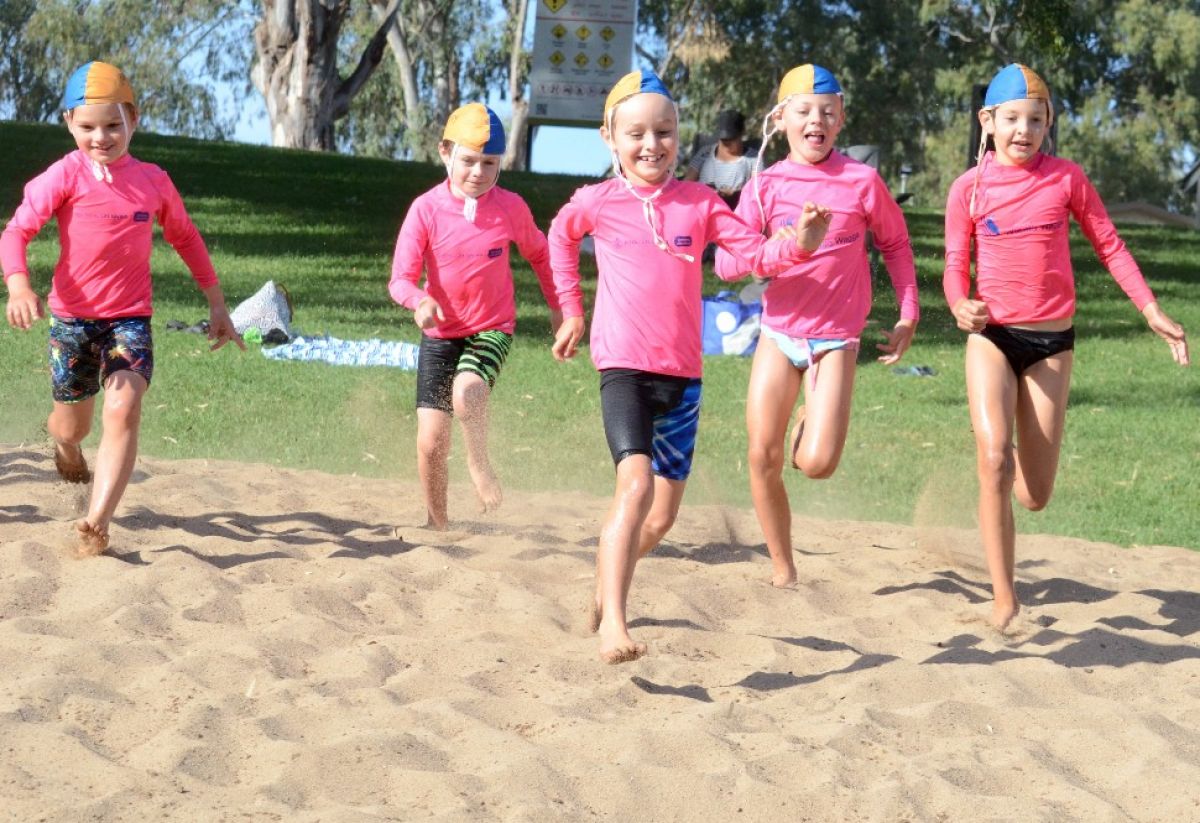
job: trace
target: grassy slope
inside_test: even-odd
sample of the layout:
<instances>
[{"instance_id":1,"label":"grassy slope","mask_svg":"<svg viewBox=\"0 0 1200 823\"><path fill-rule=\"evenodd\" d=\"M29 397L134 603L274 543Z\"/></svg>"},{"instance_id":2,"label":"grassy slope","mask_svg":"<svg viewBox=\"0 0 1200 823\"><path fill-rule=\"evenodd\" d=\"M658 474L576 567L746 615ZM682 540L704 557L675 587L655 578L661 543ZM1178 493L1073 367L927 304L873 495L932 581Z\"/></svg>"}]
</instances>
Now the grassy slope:
<instances>
[{"instance_id":1,"label":"grassy slope","mask_svg":"<svg viewBox=\"0 0 1200 823\"><path fill-rule=\"evenodd\" d=\"M396 230L410 199L442 177L435 167L141 135L135 139L135 155L168 169L209 245L232 307L269 278L286 284L295 298L298 326L309 332L416 340L416 328L386 295L386 283ZM199 320L205 305L174 252L159 242L155 254L157 371L143 430L142 451L159 456L226 458L376 475L414 476L411 372L269 362L255 352L207 354L199 337L165 331L166 319ZM1133 544L1163 543L1200 547L1197 521L1200 387L1196 370L1180 371L1096 261L1087 243L1076 236L1078 356L1057 495L1049 511L1020 517L1018 528ZM901 378L865 358L860 369L850 441L838 476L822 484L788 476L795 507L813 515L969 525L974 498L973 451L962 382L962 342L940 300L941 218L935 211L909 212L926 314L907 362L936 367L937 379ZM519 488L576 488L610 494L612 477L599 420L596 377L585 357L563 366L549 357L546 309L528 265L517 262L519 338L494 399L493 451L506 484ZM691 501L748 504L743 413L748 360L709 357L706 367L706 408ZM39 439L49 405L43 327L31 335L0 330L0 377L5 385L0 443ZM1123 231L1166 309L1190 329L1200 328L1197 294L1200 233L1131 227ZM72 147L65 129L4 123L0 127L0 213L7 217L19 201L22 183ZM569 177L506 173L503 184L525 196L543 228L581 180ZM31 259L43 292L57 254L55 233L47 229L31 247ZM885 276L880 277L871 329L894 318L894 302ZM455 478L465 477L456 457Z\"/></svg>"}]
</instances>

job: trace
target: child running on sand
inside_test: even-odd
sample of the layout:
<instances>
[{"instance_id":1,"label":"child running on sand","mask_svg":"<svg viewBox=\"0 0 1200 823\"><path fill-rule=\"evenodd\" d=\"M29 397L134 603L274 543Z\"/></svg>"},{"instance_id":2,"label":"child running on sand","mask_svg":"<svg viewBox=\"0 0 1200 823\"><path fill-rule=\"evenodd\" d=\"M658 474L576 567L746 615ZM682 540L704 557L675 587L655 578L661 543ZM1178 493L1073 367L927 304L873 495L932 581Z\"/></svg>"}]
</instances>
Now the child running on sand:
<instances>
[{"instance_id":1,"label":"child running on sand","mask_svg":"<svg viewBox=\"0 0 1200 823\"><path fill-rule=\"evenodd\" d=\"M1189 364L1185 331L1159 308L1137 265L1111 223L1102 202L1083 171L1075 163L1040 152L1055 113L1048 88L1034 71L1014 62L997 73L989 85L979 117L983 132L977 166L952 183L947 202L945 296L960 329L968 332L965 365L968 400L977 449L980 527L993 589L992 625L1003 630L1020 611L1014 584L1015 533L1011 495L1033 512L1046 507L1052 494L1061 445L1073 361L1075 296L1068 235L1069 217L1074 216L1106 268L1144 316L1150 328L1167 342L1177 364ZM969 297L972 241L975 248L976 298ZM989 137L994 141L994 151L985 150Z\"/></svg>"},{"instance_id":2,"label":"child running on sand","mask_svg":"<svg viewBox=\"0 0 1200 823\"><path fill-rule=\"evenodd\" d=\"M98 61L84 64L69 77L63 100L64 119L77 147L26 185L23 200L0 237L0 259L8 292L7 319L13 327L28 330L43 313L41 299L33 289L26 256L27 246L48 220L57 218L61 250L48 300L50 309L49 351L54 404L46 425L55 445L55 466L66 482L85 483L92 479L80 445L91 428L96 394L104 387L103 424L88 515L74 523L80 556L100 554L109 546L109 526L131 475L136 456L143 396L154 372L151 331L152 295L150 260L154 218L161 224L164 238L176 249L210 304L209 336L214 351L230 341L245 349L229 317L221 289L206 248L168 175L159 167L136 160L127 151L139 118L131 85L118 68Z\"/></svg>"},{"instance_id":3,"label":"child running on sand","mask_svg":"<svg viewBox=\"0 0 1200 823\"><path fill-rule=\"evenodd\" d=\"M673 178L678 146L677 114L674 102L658 77L649 72L633 72L619 80L607 97L601 135L612 151L615 179L580 188L554 219L549 236L555 281L565 316L552 349L559 361L572 357L585 329L577 258L582 237L594 236L599 276L591 335L592 360L600 373L601 404L606 437L616 469L616 492L600 537L592 628L600 633L600 657L609 664L638 659L647 648L629 636L626 618L627 599L637 558L652 549L674 523L691 468L701 404L701 252L710 240L732 252L740 261L740 271L769 274L788 268L821 243L828 218L823 208L808 202L796 208L794 235L767 240L747 227L710 187Z\"/></svg>"},{"instance_id":4,"label":"child running on sand","mask_svg":"<svg viewBox=\"0 0 1200 823\"><path fill-rule=\"evenodd\" d=\"M511 347L516 317L513 278L509 260L510 244L515 242L522 255L531 263L551 311L552 333L562 320L551 276L546 238L535 224L527 204L517 195L496 185L505 144L504 128L493 111L480 103L472 103L455 110L449 117L438 149L449 178L414 200L402 224L396 245L389 289L394 301L414 311L414 320L422 331L417 373L418 469L427 507L428 527L441 530L448 527L447 493L452 414L459 419L465 439L469 471L483 511L493 510L502 503L502 490L488 456L488 398ZM425 275L425 289L417 287L422 271Z\"/></svg>"},{"instance_id":5,"label":"child running on sand","mask_svg":"<svg viewBox=\"0 0 1200 823\"><path fill-rule=\"evenodd\" d=\"M748 457L753 502L773 564L772 584L792 586L798 580L792 550L790 507L782 477L789 420L803 384L804 396L788 444L791 465L813 479L829 478L838 466L847 436L860 337L871 308L871 275L866 246L868 231L883 257L900 306L900 319L877 348L884 353L878 360L889 365L898 361L910 345L919 316L913 256L904 217L876 170L840 154L833 146L845 120L844 94L833 73L810 63L788 71L781 83L776 104L764 119L764 145L778 129L786 133L790 154L753 179L750 192L739 201L737 212L753 229L769 233L788 224L806 199L827 203L833 215L824 243L810 257L770 281L764 293L761 334L749 381L746 415L749 442ZM719 251L715 262L719 276L727 278L741 272L740 261Z\"/></svg>"}]
</instances>

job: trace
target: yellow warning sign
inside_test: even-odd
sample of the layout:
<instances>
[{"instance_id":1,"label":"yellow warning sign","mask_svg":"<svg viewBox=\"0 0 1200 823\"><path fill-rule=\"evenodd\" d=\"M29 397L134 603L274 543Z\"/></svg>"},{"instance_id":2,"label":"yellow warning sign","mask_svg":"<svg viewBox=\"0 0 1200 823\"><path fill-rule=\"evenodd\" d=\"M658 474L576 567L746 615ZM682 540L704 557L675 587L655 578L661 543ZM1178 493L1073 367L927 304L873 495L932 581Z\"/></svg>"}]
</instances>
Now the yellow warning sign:
<instances>
[{"instance_id":1,"label":"yellow warning sign","mask_svg":"<svg viewBox=\"0 0 1200 823\"><path fill-rule=\"evenodd\" d=\"M560 10L567 4L567 0L544 0L545 5L552 13L556 13Z\"/></svg>"},{"instance_id":2,"label":"yellow warning sign","mask_svg":"<svg viewBox=\"0 0 1200 823\"><path fill-rule=\"evenodd\" d=\"M568 30L561 23L557 23L551 31L551 32L555 39L563 39L566 35Z\"/></svg>"},{"instance_id":3,"label":"yellow warning sign","mask_svg":"<svg viewBox=\"0 0 1200 823\"><path fill-rule=\"evenodd\" d=\"M562 52L557 50L551 54L548 61L555 67L560 66L566 59Z\"/></svg>"},{"instance_id":4,"label":"yellow warning sign","mask_svg":"<svg viewBox=\"0 0 1200 823\"><path fill-rule=\"evenodd\" d=\"M604 69L608 69L612 66L614 61L610 55L604 52L597 60L599 66Z\"/></svg>"},{"instance_id":5,"label":"yellow warning sign","mask_svg":"<svg viewBox=\"0 0 1200 823\"><path fill-rule=\"evenodd\" d=\"M610 26L605 26L600 32L601 37L607 42L611 41L616 35L615 30Z\"/></svg>"},{"instance_id":6,"label":"yellow warning sign","mask_svg":"<svg viewBox=\"0 0 1200 823\"><path fill-rule=\"evenodd\" d=\"M578 39L583 40L587 40L590 36L592 32L586 25L581 25L575 32Z\"/></svg>"},{"instance_id":7,"label":"yellow warning sign","mask_svg":"<svg viewBox=\"0 0 1200 823\"><path fill-rule=\"evenodd\" d=\"M578 67L582 69L588 64L589 60L588 56L584 52L579 52L574 59L574 61Z\"/></svg>"}]
</instances>

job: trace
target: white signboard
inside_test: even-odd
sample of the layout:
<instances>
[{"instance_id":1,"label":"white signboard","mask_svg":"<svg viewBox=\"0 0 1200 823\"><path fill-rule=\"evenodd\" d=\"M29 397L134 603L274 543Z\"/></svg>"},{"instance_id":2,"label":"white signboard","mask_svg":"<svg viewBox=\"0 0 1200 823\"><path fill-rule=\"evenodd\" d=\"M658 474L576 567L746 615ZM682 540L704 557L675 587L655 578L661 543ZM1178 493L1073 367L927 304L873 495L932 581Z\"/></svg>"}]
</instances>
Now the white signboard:
<instances>
[{"instance_id":1,"label":"white signboard","mask_svg":"<svg viewBox=\"0 0 1200 823\"><path fill-rule=\"evenodd\" d=\"M531 87L530 120L538 122L601 124L604 102L615 81L631 71L633 63L633 42L637 13L637 0L536 0L537 7L530 79Z\"/></svg>"}]
</instances>

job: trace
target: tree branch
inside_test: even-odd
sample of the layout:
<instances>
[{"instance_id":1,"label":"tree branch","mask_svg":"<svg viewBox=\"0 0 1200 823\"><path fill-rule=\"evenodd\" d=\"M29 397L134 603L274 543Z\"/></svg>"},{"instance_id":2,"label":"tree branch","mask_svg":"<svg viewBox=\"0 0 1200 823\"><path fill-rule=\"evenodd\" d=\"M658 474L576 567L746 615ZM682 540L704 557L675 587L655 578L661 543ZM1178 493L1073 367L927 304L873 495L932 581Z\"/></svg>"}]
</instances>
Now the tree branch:
<instances>
[{"instance_id":1,"label":"tree branch","mask_svg":"<svg viewBox=\"0 0 1200 823\"><path fill-rule=\"evenodd\" d=\"M399 9L400 0L392 0L382 22L365 48L353 73L340 84L333 97L331 112L333 121L342 117L349 111L349 104L359 92L381 61L386 43L387 33Z\"/></svg>"}]
</instances>

